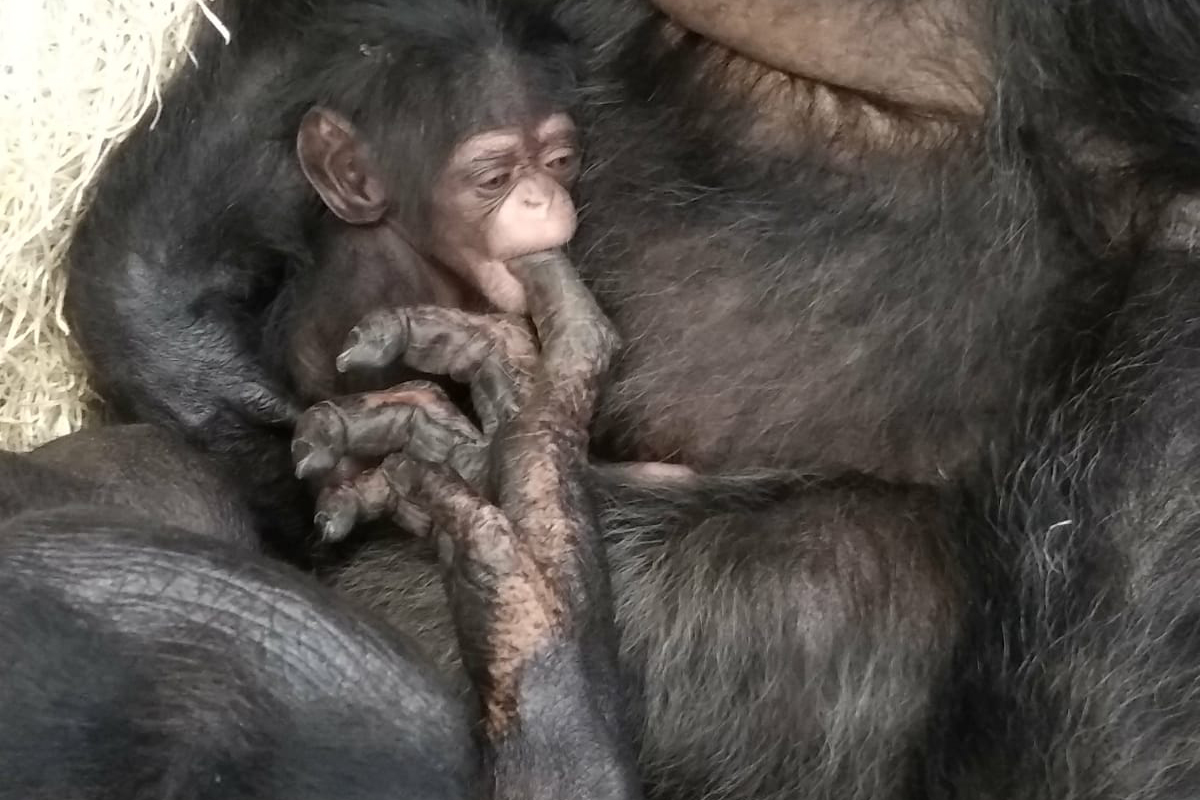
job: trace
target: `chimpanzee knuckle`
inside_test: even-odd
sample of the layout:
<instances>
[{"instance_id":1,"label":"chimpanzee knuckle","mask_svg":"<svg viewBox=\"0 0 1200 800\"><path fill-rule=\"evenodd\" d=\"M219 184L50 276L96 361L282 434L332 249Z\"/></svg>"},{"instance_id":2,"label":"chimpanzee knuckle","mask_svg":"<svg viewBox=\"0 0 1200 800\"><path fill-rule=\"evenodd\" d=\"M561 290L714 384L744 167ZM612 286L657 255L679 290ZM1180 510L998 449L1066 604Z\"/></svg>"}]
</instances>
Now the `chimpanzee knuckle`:
<instances>
[{"instance_id":1,"label":"chimpanzee knuckle","mask_svg":"<svg viewBox=\"0 0 1200 800\"><path fill-rule=\"evenodd\" d=\"M451 376L453 370L456 342L443 331L430 331L426 330L417 335L409 342L408 346L400 356L405 365L429 374Z\"/></svg>"},{"instance_id":2,"label":"chimpanzee knuckle","mask_svg":"<svg viewBox=\"0 0 1200 800\"><path fill-rule=\"evenodd\" d=\"M430 403L419 408L415 426L437 431L449 441L456 444L463 442L477 442L481 437L480 432L458 407L448 400L442 402Z\"/></svg>"},{"instance_id":3,"label":"chimpanzee knuckle","mask_svg":"<svg viewBox=\"0 0 1200 800\"><path fill-rule=\"evenodd\" d=\"M434 403L449 402L449 396L441 385L429 380L419 379L402 382L383 391L368 393L383 400L390 399L396 402L413 405L421 405L427 403Z\"/></svg>"},{"instance_id":4,"label":"chimpanzee knuckle","mask_svg":"<svg viewBox=\"0 0 1200 800\"><path fill-rule=\"evenodd\" d=\"M368 394L379 399L380 404L393 403L400 405L418 406L435 405L452 405L449 396L443 387L434 382L426 380L411 380L396 385L386 390Z\"/></svg>"},{"instance_id":5,"label":"chimpanzee knuckle","mask_svg":"<svg viewBox=\"0 0 1200 800\"><path fill-rule=\"evenodd\" d=\"M392 307L373 310L362 317L354 329L361 334L371 336L384 336L390 334L403 333L407 330L413 309L409 307Z\"/></svg>"},{"instance_id":6,"label":"chimpanzee knuckle","mask_svg":"<svg viewBox=\"0 0 1200 800\"><path fill-rule=\"evenodd\" d=\"M498 507L481 502L472 507L461 521L460 528L464 555L482 567L481 571L493 577L502 576L516 570L522 561L510 523Z\"/></svg>"},{"instance_id":7,"label":"chimpanzee knuckle","mask_svg":"<svg viewBox=\"0 0 1200 800\"><path fill-rule=\"evenodd\" d=\"M297 423L294 437L323 441L336 441L344 435L344 419L336 403L331 400L324 400L313 405L303 413Z\"/></svg>"},{"instance_id":8,"label":"chimpanzee knuckle","mask_svg":"<svg viewBox=\"0 0 1200 800\"><path fill-rule=\"evenodd\" d=\"M482 380L471 385L471 399L481 427L483 436L488 439L494 436L501 423L502 414L506 420L509 412L503 400L503 394L498 394L489 388L481 387Z\"/></svg>"},{"instance_id":9,"label":"chimpanzee knuckle","mask_svg":"<svg viewBox=\"0 0 1200 800\"><path fill-rule=\"evenodd\" d=\"M456 351L453 361L468 363L483 358L494 345L497 338L495 320L490 316L474 314L457 309L438 307L419 307L411 312L411 348L420 350L419 357L429 358L439 354L444 358L449 351Z\"/></svg>"},{"instance_id":10,"label":"chimpanzee knuckle","mask_svg":"<svg viewBox=\"0 0 1200 800\"><path fill-rule=\"evenodd\" d=\"M516 393L520 382L529 378L522 365L512 363L506 360L497 358L488 361L481 365L471 386L489 397L499 398L505 395L511 395Z\"/></svg>"},{"instance_id":11,"label":"chimpanzee knuckle","mask_svg":"<svg viewBox=\"0 0 1200 800\"><path fill-rule=\"evenodd\" d=\"M481 491L487 475L488 461L488 442L481 440L474 442L459 443L452 447L445 461L445 465L464 480L474 491Z\"/></svg>"},{"instance_id":12,"label":"chimpanzee knuckle","mask_svg":"<svg viewBox=\"0 0 1200 800\"><path fill-rule=\"evenodd\" d=\"M465 332L477 330L485 326L487 316L470 312L459 308L431 305L412 306L408 311L413 325L447 331L461 331Z\"/></svg>"},{"instance_id":13,"label":"chimpanzee knuckle","mask_svg":"<svg viewBox=\"0 0 1200 800\"><path fill-rule=\"evenodd\" d=\"M424 304L406 307L404 310L412 324L419 327L431 324L441 324L456 328L459 324L460 310L442 306Z\"/></svg>"},{"instance_id":14,"label":"chimpanzee knuckle","mask_svg":"<svg viewBox=\"0 0 1200 800\"><path fill-rule=\"evenodd\" d=\"M411 535L424 538L430 536L433 528L432 521L427 510L416 503L406 498L398 498L394 506L391 510L391 521L402 530Z\"/></svg>"},{"instance_id":15,"label":"chimpanzee knuckle","mask_svg":"<svg viewBox=\"0 0 1200 800\"><path fill-rule=\"evenodd\" d=\"M463 435L447 424L433 421L425 409L419 411L413 419L409 436L403 450L406 455L419 460L438 463L445 460L455 444L462 440Z\"/></svg>"},{"instance_id":16,"label":"chimpanzee knuckle","mask_svg":"<svg viewBox=\"0 0 1200 800\"><path fill-rule=\"evenodd\" d=\"M565 320L555 340L547 344L546 359L561 369L581 369L591 374L602 374L606 373L619 346L619 338L613 326L604 317L596 315L587 316Z\"/></svg>"},{"instance_id":17,"label":"chimpanzee knuckle","mask_svg":"<svg viewBox=\"0 0 1200 800\"><path fill-rule=\"evenodd\" d=\"M448 374L455 382L468 384L474 381L479 371L484 365L501 357L498 351L496 340L487 329L482 328L474 330L469 338L457 344Z\"/></svg>"},{"instance_id":18,"label":"chimpanzee knuckle","mask_svg":"<svg viewBox=\"0 0 1200 800\"><path fill-rule=\"evenodd\" d=\"M395 496L405 498L412 502L417 502L422 479L423 466L406 453L396 453L385 457L376 470L384 477Z\"/></svg>"}]
</instances>

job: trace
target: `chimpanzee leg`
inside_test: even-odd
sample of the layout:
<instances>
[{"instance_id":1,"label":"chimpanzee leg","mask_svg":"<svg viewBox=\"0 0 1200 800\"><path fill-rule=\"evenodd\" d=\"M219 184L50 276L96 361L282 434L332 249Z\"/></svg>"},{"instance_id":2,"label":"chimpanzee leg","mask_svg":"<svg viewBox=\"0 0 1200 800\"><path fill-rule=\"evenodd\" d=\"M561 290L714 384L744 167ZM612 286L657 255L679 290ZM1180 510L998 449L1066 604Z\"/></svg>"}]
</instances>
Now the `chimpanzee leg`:
<instances>
[{"instance_id":1,"label":"chimpanzee leg","mask_svg":"<svg viewBox=\"0 0 1200 800\"><path fill-rule=\"evenodd\" d=\"M86 429L54 440L26 454L10 454L0 464L0 519L24 510L57 508L72 503L92 503L133 509L151 521L253 548L260 544L252 514L238 487L213 456L190 445L175 430L146 424L133 424Z\"/></svg>"}]
</instances>

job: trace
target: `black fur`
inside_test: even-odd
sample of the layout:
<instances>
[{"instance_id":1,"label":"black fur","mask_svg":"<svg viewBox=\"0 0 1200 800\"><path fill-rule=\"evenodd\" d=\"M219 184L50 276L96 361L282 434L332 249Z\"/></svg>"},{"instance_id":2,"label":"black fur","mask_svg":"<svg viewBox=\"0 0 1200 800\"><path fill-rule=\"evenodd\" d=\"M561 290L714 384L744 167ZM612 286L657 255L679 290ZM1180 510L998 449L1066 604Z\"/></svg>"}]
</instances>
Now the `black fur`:
<instances>
[{"instance_id":1,"label":"black fur","mask_svg":"<svg viewBox=\"0 0 1200 800\"><path fill-rule=\"evenodd\" d=\"M165 92L163 110L132 136L147 146L121 148L95 186L96 198L74 238L66 308L104 396L119 418L161 422L185 431L191 441L226 459L251 478L246 495L273 543L294 546L311 518L311 506L292 479L286 439L301 400L288 372L284 350L293 315L304 311L298 292L311 285L323 209L292 154L302 114L317 103L338 111L360 128L389 184L412 187L396 201L405 207L400 217L417 239L425 233L433 171L465 133L486 127L492 113L519 94L511 84L532 80L556 108L569 104L574 75L565 42L514 19L502 29L480 3L456 3L454 13L437 0L407 3L400 14L392 2L287 0L253 12L234 4L218 7L239 35L228 48L210 29L195 44L200 67L186 70ZM97 314L98 308L118 305L138 313Z\"/></svg>"},{"instance_id":2,"label":"black fur","mask_svg":"<svg viewBox=\"0 0 1200 800\"><path fill-rule=\"evenodd\" d=\"M0 470L5 488L20 487L21 509L7 503L0 525L0 798L267 798L382 797L455 798L471 796L479 776L469 705L412 646L314 582L256 554L219 527L221 519L240 526L223 492L212 492L212 476L187 472L189 454L163 432L120 427L65 438L48 447L60 454L79 452L68 479L34 455L7 455ZM105 451L106 461L87 479L88 454ZM145 460L165 466L156 476L138 469ZM190 467L204 464L194 453Z\"/></svg>"},{"instance_id":3,"label":"black fur","mask_svg":"<svg viewBox=\"0 0 1200 800\"><path fill-rule=\"evenodd\" d=\"M1200 179L1200 4L1193 0L973 0L990 74L981 120L931 120L888 108L892 125L866 139L851 124L831 134L825 106L797 101L780 123L785 136L764 142L744 92L728 91L706 79L710 51L694 37L677 38L644 0L515 1L573 42L584 63L583 99L576 110L589 144L580 191L582 227L573 246L583 275L627 343L594 428L597 454L612 459L675 459L707 470L771 469L868 476L860 481L799 481L746 499L723 481L706 514L693 525L694 496L644 514L611 493L609 559L644 768L654 797L1011 798L1188 797L1197 792L1194 340L1200 289L1191 201ZM323 6L271 7L287 24L239 23L269 34L177 84L158 132L141 131L122 149L98 193L74 249L70 308L85 348L115 403L186 429L235 458L268 451L245 431L262 387L288 404L272 370L270 298L285 298L309 203L282 143L256 118L267 66L300 75L295 30L328 31ZM375 545L333 578L437 645L446 662L454 661L441 587L420 547ZM854 118L864 99L838 92L834 126ZM227 213L255 221L256 237L230 223ZM886 15L885 0L857 0Z\"/></svg>"}]
</instances>

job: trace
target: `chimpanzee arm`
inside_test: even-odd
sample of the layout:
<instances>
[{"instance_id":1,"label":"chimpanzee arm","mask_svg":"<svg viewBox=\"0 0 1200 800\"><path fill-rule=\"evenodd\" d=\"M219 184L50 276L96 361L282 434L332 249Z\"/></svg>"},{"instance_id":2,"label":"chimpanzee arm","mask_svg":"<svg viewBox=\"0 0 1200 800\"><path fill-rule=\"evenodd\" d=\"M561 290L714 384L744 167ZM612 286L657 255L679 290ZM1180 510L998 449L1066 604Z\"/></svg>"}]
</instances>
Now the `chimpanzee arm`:
<instances>
[{"instance_id":1,"label":"chimpanzee arm","mask_svg":"<svg viewBox=\"0 0 1200 800\"><path fill-rule=\"evenodd\" d=\"M543 350L516 404L520 409L499 427L491 455L496 506L450 467L455 461L438 443L444 432L453 451L453 419L440 422L437 397L418 399L391 418L406 428L401 435L410 446L349 482L349 492L373 513L408 516L414 506L424 514L425 530L436 535L447 573L446 583L465 666L480 693L495 797L631 798L641 796L618 674L608 574L602 543L583 483L587 468L588 425L617 338L563 255L545 254L523 260L512 267L525 286ZM332 414L317 419L357 429L356 420L337 416L351 410L332 405ZM296 453L301 466L318 452L304 445ZM376 428L376 437L396 438L394 432ZM316 430L302 421L300 435ZM477 355L461 361L479 364Z\"/></svg>"},{"instance_id":2,"label":"chimpanzee arm","mask_svg":"<svg viewBox=\"0 0 1200 800\"><path fill-rule=\"evenodd\" d=\"M618 675L611 594L603 545L582 482L587 462L588 430L602 381L617 345L617 336L563 255L552 253L525 258L510 267L525 288L542 348L541 361L520 411L501 433L498 455L498 502L548 591L539 604L550 613L543 641L524 636L525 615L518 617L517 642L525 649L510 650L508 669L519 668L512 683L516 724L506 736L502 716L492 720L500 725L495 736L497 794L502 797L555 797L570 789L575 796L593 798L633 798L641 795ZM546 786L542 779L545 774L568 774L572 779L562 787ZM496 648L492 666L503 665L505 651ZM495 644L512 646L511 633Z\"/></svg>"},{"instance_id":3,"label":"chimpanzee arm","mask_svg":"<svg viewBox=\"0 0 1200 800\"><path fill-rule=\"evenodd\" d=\"M295 263L307 195L285 141L273 139L268 93L270 62L218 49L207 53L197 72L188 67L168 86L158 124L142 123L113 154L101 175L69 249L65 312L98 389L118 418L157 423L174 429L234 467L264 523L273 524L281 518L268 512L303 506L302 495L292 484L287 456L289 424L297 411L280 368L270 362L271 342L264 335Z\"/></svg>"},{"instance_id":4,"label":"chimpanzee arm","mask_svg":"<svg viewBox=\"0 0 1200 800\"><path fill-rule=\"evenodd\" d=\"M455 800L476 796L479 752L470 737L468 708L415 648L310 579L262 557L151 524L128 511L87 506L23 515L0 528L0 798L59 797L96 798L141 796L273 800L331 797L388 798L402 785L407 796L429 800Z\"/></svg>"},{"instance_id":5,"label":"chimpanzee arm","mask_svg":"<svg viewBox=\"0 0 1200 800\"><path fill-rule=\"evenodd\" d=\"M116 297L135 277L128 273L103 271L85 280L73 274L70 294L74 333L88 359L98 388L120 420L156 423L182 434L190 443L213 455L222 468L233 477L264 535L276 542L292 541L307 527L305 495L292 479L288 454L291 420L295 412L288 394L268 373L256 349L242 339L240 326L224 311L199 311L178 295L205 280L203 273L192 278L174 271L137 268L153 298L132 294Z\"/></svg>"}]
</instances>

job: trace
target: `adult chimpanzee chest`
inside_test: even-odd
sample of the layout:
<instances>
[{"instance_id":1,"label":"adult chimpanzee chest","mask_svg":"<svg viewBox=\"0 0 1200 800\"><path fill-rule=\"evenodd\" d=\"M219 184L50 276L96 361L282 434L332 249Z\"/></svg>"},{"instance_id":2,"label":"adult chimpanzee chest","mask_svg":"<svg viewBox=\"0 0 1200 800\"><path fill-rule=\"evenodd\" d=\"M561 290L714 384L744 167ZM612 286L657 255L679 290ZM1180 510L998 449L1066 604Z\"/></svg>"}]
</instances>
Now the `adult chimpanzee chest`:
<instances>
[{"instance_id":1,"label":"adult chimpanzee chest","mask_svg":"<svg viewBox=\"0 0 1200 800\"><path fill-rule=\"evenodd\" d=\"M597 450L609 458L676 461L705 469L776 466L815 470L858 469L892 479L932 482L962 472L1013 415L1022 376L1045 362L1056 342L1040 309L1066 273L1061 255L1050 269L1038 256L1047 246L1048 232L1031 224L1033 201L999 180L973 143L951 143L941 151L862 160L851 174L831 162L832 151L778 159L755 179L713 166L709 187L700 188L662 170L681 150L680 139L652 127L636 141L636 127L600 117L589 131L591 168L580 186L583 213L576 241L582 272L627 342L597 422Z\"/></svg>"}]
</instances>

